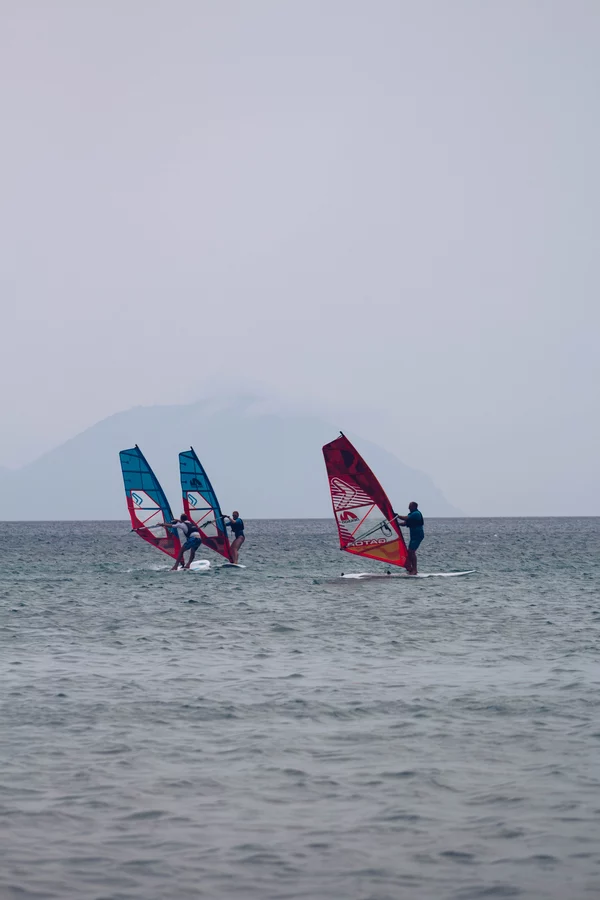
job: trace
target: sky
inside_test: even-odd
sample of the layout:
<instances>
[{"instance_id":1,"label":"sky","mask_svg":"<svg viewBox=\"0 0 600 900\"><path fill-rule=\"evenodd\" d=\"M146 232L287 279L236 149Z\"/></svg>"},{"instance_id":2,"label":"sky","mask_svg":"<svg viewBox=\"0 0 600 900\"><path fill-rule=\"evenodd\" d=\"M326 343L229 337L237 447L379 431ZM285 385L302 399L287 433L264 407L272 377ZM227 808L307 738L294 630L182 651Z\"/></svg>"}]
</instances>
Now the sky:
<instances>
[{"instance_id":1,"label":"sky","mask_svg":"<svg viewBox=\"0 0 600 900\"><path fill-rule=\"evenodd\" d=\"M1 320L0 465L18 467L112 413L140 404L184 403L212 393L256 390L286 407L310 409L396 453L406 464L429 473L453 504L473 515L600 515L598 386L600 138L597 91L600 76L600 5L594 0L453 0L301 0L90 0L0 0L0 290Z\"/></svg>"}]
</instances>

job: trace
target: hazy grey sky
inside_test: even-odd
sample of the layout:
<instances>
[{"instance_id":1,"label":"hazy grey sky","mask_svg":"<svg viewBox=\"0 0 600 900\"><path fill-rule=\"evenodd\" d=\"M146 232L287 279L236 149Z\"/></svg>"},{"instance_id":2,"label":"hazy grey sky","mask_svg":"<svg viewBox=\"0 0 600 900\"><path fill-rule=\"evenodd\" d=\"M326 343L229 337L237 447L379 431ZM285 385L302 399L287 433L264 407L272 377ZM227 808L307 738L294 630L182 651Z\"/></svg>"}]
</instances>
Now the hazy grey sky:
<instances>
[{"instance_id":1,"label":"hazy grey sky","mask_svg":"<svg viewBox=\"0 0 600 900\"><path fill-rule=\"evenodd\" d=\"M0 464L17 465L109 414L132 405L188 401L212 389L259 383L296 403L339 414L339 425L366 435L432 476L452 503L473 514L600 514L599 319L600 2L576 0L409 2L398 0L112 0L0 0L0 255L2 370Z\"/></svg>"}]
</instances>

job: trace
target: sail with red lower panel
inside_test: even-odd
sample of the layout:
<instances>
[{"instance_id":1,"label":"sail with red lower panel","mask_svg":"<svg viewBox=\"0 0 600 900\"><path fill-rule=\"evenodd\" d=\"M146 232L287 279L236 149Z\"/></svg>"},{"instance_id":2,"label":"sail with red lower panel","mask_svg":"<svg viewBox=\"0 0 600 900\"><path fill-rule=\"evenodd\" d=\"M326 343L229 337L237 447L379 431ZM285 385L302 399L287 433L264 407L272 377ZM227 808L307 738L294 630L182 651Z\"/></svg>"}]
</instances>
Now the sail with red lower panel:
<instances>
[{"instance_id":1,"label":"sail with red lower panel","mask_svg":"<svg viewBox=\"0 0 600 900\"><path fill-rule=\"evenodd\" d=\"M328 477L334 513L338 529L341 549L358 556L366 557L405 568L407 557L407 549L401 531L390 502L374 474L348 439L342 433L339 438L325 445L323 451Z\"/></svg>"},{"instance_id":2,"label":"sail with red lower panel","mask_svg":"<svg viewBox=\"0 0 600 900\"><path fill-rule=\"evenodd\" d=\"M233 562L229 540L219 502L208 477L194 450L190 450L179 453L180 475L184 510L186 514L197 526L200 532L203 545L224 556L229 562Z\"/></svg>"},{"instance_id":3,"label":"sail with red lower panel","mask_svg":"<svg viewBox=\"0 0 600 900\"><path fill-rule=\"evenodd\" d=\"M173 519L170 506L160 484L138 446L120 451L120 459L129 513L133 530L146 541L173 558L177 558L180 548L179 538L167 526Z\"/></svg>"}]
</instances>

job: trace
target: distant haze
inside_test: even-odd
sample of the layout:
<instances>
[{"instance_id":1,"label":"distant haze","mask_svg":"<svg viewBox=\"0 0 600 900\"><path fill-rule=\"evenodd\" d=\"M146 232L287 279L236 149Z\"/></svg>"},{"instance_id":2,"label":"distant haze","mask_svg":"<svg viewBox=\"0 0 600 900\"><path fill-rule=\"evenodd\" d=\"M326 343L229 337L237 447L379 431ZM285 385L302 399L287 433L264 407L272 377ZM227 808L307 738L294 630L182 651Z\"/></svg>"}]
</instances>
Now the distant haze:
<instances>
[{"instance_id":1,"label":"distant haze","mask_svg":"<svg viewBox=\"0 0 600 900\"><path fill-rule=\"evenodd\" d=\"M135 408L105 420L21 470L0 478L0 519L94 519L127 518L127 511L118 451L138 443L165 490L175 515L181 513L181 492L178 469L178 453L192 444L208 473L225 511L237 507L245 518L302 518L332 516L330 497L320 445L338 436L334 428L316 417L273 414L244 399L224 405L201 403L187 405ZM397 509L404 511L411 499L417 498L426 516L460 515L426 475L403 465L398 459L364 439L353 438L384 485Z\"/></svg>"},{"instance_id":2,"label":"distant haze","mask_svg":"<svg viewBox=\"0 0 600 900\"><path fill-rule=\"evenodd\" d=\"M473 515L600 515L598 386L600 382L598 241L600 132L600 4L581 0L404 1L400 0L168 0L74 3L70 0L0 2L0 283L1 319L0 466L18 468L116 412L140 406L190 404L199 398L251 391L266 395L282 415L316 417L372 440L413 470L427 473L453 506ZM0 487L22 477L0 472Z\"/></svg>"}]
</instances>

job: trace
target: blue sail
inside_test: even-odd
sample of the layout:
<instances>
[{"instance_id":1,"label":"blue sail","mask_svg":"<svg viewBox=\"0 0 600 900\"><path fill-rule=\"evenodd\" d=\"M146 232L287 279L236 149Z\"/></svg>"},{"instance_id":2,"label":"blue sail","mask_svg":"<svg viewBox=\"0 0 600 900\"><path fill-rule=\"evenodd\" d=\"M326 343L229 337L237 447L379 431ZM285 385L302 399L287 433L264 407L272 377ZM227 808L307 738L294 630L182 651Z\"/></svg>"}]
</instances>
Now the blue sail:
<instances>
[{"instance_id":1,"label":"blue sail","mask_svg":"<svg viewBox=\"0 0 600 900\"><path fill-rule=\"evenodd\" d=\"M180 548L180 543L176 534L168 527L173 518L170 506L159 482L137 444L134 448L122 450L119 454L127 501L132 527L140 537L173 558L177 558ZM151 530L149 526L161 526Z\"/></svg>"},{"instance_id":2,"label":"blue sail","mask_svg":"<svg viewBox=\"0 0 600 900\"><path fill-rule=\"evenodd\" d=\"M184 451L179 454L180 474L184 510L186 514L197 526L201 534L203 545L219 553L231 562L232 558L229 541L218 499L208 477L193 448L188 451Z\"/></svg>"}]
</instances>

